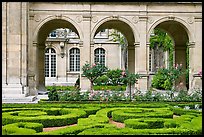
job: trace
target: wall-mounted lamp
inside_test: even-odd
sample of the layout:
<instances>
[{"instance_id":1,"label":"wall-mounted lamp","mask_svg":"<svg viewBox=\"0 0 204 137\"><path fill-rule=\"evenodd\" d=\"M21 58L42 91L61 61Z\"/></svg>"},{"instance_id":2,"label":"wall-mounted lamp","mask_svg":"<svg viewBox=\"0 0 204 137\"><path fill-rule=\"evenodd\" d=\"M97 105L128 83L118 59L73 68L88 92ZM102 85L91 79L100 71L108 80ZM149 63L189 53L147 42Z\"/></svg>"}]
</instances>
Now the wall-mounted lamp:
<instances>
[{"instance_id":1,"label":"wall-mounted lamp","mask_svg":"<svg viewBox=\"0 0 204 137\"><path fill-rule=\"evenodd\" d=\"M62 59L65 55L65 49L66 43L70 42L69 41L68 37L66 40L65 38L65 41L60 43L61 53L60 54Z\"/></svg>"}]
</instances>

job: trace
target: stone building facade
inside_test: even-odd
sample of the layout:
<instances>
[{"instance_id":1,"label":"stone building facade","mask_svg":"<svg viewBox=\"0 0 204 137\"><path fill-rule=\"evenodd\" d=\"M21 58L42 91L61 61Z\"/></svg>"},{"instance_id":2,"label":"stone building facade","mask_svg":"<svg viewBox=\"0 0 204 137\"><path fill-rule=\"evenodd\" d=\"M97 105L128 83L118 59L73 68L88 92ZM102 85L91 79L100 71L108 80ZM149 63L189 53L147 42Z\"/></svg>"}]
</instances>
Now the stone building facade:
<instances>
[{"instance_id":1,"label":"stone building facade","mask_svg":"<svg viewBox=\"0 0 204 137\"><path fill-rule=\"evenodd\" d=\"M45 79L45 86L50 86L54 85L63 86L74 86L76 82L80 75L80 68L81 70L80 61L80 52L83 52L78 47L79 38L77 34L71 30L69 29L62 28L54 30L49 34L49 35L45 43ZM122 63L122 53L120 44L116 41L114 42L112 37L111 36L114 30L108 29L104 29L97 34L94 39L95 42L92 53L93 53L92 62L96 63L100 62L102 63L110 69L120 69L124 68L124 63Z\"/></svg>"},{"instance_id":2,"label":"stone building facade","mask_svg":"<svg viewBox=\"0 0 204 137\"><path fill-rule=\"evenodd\" d=\"M188 43L189 48L189 64L190 68L189 77L189 89L199 86L201 87L201 80L197 73L202 67L202 2L124 2L120 3L108 2L37 2L3 2L2 5L2 93L3 97L15 96L19 95L26 96L33 96L37 95L38 90L42 89L45 85L44 55L46 45L45 41L51 31L58 28L68 28L75 32L79 37L79 41L73 45L80 49L80 67L87 62L93 63L93 51L97 44L94 38L97 33L104 29L116 29L123 33L127 39L128 43L128 68L130 72L137 73L142 75L138 85L141 90L147 90L151 81L149 66L149 53L150 35L155 28L159 28L165 30L171 36L174 41L175 51L175 63L179 63L186 64L186 58L185 54L186 48L186 43ZM86 78L81 76L81 69L80 72L80 86L81 90L88 90L90 87L90 83ZM112 64L115 60L109 60ZM62 61L63 64L67 63Z\"/></svg>"}]
</instances>

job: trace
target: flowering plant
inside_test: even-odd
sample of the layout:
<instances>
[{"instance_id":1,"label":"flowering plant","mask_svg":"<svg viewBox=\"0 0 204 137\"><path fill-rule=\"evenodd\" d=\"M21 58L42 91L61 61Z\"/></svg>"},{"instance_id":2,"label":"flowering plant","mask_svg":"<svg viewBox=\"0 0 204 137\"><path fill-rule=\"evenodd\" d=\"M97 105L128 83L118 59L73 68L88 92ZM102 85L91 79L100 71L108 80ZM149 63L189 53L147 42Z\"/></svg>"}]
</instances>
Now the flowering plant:
<instances>
[{"instance_id":1,"label":"flowering plant","mask_svg":"<svg viewBox=\"0 0 204 137\"><path fill-rule=\"evenodd\" d=\"M198 74L201 78L202 80L202 69L200 69L198 73Z\"/></svg>"},{"instance_id":2,"label":"flowering plant","mask_svg":"<svg viewBox=\"0 0 204 137\"><path fill-rule=\"evenodd\" d=\"M82 75L86 77L90 80L91 84L91 91L93 88L93 82L99 77L103 75L107 72L108 68L103 65L99 63L98 64L94 64L92 65L87 62L86 63L82 68L83 72L83 73Z\"/></svg>"},{"instance_id":3,"label":"flowering plant","mask_svg":"<svg viewBox=\"0 0 204 137\"><path fill-rule=\"evenodd\" d=\"M171 90L174 82L182 75L186 72L182 70L182 64L177 64L169 68L159 68L155 75L154 76L152 82L152 87L159 89Z\"/></svg>"}]
</instances>

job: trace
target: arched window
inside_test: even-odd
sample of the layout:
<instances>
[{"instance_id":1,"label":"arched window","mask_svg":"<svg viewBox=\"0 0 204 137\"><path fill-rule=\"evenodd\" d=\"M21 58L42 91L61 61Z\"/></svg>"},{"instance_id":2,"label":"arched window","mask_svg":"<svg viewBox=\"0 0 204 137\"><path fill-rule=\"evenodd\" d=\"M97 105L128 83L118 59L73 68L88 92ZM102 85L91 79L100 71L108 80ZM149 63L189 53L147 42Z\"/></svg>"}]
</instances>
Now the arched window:
<instances>
[{"instance_id":1,"label":"arched window","mask_svg":"<svg viewBox=\"0 0 204 137\"><path fill-rule=\"evenodd\" d=\"M94 55L94 62L97 63L103 64L105 67L105 50L102 48L97 48L96 50L95 48Z\"/></svg>"},{"instance_id":2,"label":"arched window","mask_svg":"<svg viewBox=\"0 0 204 137\"><path fill-rule=\"evenodd\" d=\"M48 48L46 49L45 50L45 77L56 77L56 53L54 49L52 48Z\"/></svg>"},{"instance_id":3,"label":"arched window","mask_svg":"<svg viewBox=\"0 0 204 137\"><path fill-rule=\"evenodd\" d=\"M80 50L77 48L74 48L70 49L70 71L80 71Z\"/></svg>"}]
</instances>

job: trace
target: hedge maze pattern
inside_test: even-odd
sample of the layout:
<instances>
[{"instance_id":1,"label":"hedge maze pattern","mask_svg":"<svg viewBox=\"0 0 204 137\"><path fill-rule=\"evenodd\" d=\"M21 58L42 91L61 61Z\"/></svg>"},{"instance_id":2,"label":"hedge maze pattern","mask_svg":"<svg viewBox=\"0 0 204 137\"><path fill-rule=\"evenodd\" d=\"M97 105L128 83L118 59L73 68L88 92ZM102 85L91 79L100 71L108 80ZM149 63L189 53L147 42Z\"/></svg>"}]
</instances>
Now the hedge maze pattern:
<instances>
[{"instance_id":1,"label":"hedge maze pattern","mask_svg":"<svg viewBox=\"0 0 204 137\"><path fill-rule=\"evenodd\" d=\"M30 134L35 135L122 135L120 134L129 135L135 135L158 134L167 134L190 135L197 135L202 134L202 111L192 110L187 110L180 108L176 108L167 104L162 104L158 105L153 103L151 104L94 104L78 104L74 105L72 104L56 105L51 106L51 105L31 106L26 108L18 107L18 106L11 108L7 107L3 107L2 112L2 135L19 135L23 134L28 135ZM69 126L65 128L51 131L43 132L43 128L48 127L56 127L60 126L71 125L72 124L78 124L75 126ZM109 118L112 118L112 120L117 122L121 122L125 124L125 128L118 128L114 125L109 123ZM176 118L172 117L177 114Z\"/></svg>"}]
</instances>

